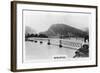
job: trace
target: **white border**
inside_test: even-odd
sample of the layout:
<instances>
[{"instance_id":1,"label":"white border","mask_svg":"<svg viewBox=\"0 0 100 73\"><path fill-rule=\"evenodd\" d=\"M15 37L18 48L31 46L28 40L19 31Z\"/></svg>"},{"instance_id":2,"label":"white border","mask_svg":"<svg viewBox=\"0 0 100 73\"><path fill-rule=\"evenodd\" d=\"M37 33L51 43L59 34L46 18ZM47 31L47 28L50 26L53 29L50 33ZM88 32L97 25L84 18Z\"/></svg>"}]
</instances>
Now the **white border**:
<instances>
[{"instance_id":1,"label":"white border","mask_svg":"<svg viewBox=\"0 0 100 73\"><path fill-rule=\"evenodd\" d=\"M73 7L65 7L53 6L37 5L21 4L17 4L17 69L27 69L42 68L55 67L74 66L91 65L95 65L96 53L96 44L94 43L96 43L95 39L96 41L96 35L95 37L96 31L96 23L95 25L96 21L96 15L95 17L96 13L96 12L94 8L89 8ZM89 27L89 31L91 31L89 34L90 38L89 36L90 44L89 48L90 47L89 49L91 49L90 52L90 57L88 58L80 59L76 59L70 60L66 62L66 61L59 62L58 60L58 62L52 61L53 62L49 61L45 62L33 63L22 63L22 10L24 9L39 10L50 10L54 11L52 10L57 11L69 11L74 12L72 11L77 12L87 12L91 13L90 23Z\"/></svg>"}]
</instances>

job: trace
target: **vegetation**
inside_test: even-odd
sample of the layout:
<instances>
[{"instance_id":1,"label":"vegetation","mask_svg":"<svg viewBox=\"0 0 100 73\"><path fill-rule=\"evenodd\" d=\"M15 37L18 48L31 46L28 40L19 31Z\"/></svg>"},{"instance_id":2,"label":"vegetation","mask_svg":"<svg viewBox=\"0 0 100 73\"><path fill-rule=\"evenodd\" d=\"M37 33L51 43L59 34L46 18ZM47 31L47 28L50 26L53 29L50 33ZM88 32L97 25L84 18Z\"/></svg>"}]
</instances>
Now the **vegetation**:
<instances>
[{"instance_id":1,"label":"vegetation","mask_svg":"<svg viewBox=\"0 0 100 73\"><path fill-rule=\"evenodd\" d=\"M47 38L49 37L44 34L31 34L27 33L29 34L25 34L25 38L34 37L43 38Z\"/></svg>"}]
</instances>

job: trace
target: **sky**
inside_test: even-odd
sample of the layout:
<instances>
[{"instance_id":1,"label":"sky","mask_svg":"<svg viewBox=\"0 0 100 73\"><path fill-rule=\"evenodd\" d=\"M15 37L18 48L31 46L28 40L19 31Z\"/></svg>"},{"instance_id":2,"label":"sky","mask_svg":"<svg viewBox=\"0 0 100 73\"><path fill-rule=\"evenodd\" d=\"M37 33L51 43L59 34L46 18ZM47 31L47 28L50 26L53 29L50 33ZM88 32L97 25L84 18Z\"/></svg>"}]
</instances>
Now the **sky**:
<instances>
[{"instance_id":1,"label":"sky","mask_svg":"<svg viewBox=\"0 0 100 73\"><path fill-rule=\"evenodd\" d=\"M35 30L37 33L42 32L48 30L49 27L54 24L64 24L69 25L82 30L84 31L84 30L88 29L88 26L90 22L90 15L92 14L80 13L76 13L70 12L72 13L66 12L52 12L38 11L25 11L27 10L23 11L23 24L26 26L28 26Z\"/></svg>"}]
</instances>

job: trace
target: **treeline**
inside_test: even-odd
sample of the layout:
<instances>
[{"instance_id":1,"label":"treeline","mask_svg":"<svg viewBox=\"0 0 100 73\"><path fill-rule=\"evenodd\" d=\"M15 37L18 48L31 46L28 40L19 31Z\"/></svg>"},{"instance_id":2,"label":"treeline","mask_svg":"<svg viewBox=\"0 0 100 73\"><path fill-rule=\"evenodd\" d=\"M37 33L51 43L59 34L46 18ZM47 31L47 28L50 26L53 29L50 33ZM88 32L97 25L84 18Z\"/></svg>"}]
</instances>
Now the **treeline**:
<instances>
[{"instance_id":1,"label":"treeline","mask_svg":"<svg viewBox=\"0 0 100 73\"><path fill-rule=\"evenodd\" d=\"M31 34L27 33L29 34L25 34L25 38L34 37L44 38L48 38L49 37L44 34Z\"/></svg>"}]
</instances>

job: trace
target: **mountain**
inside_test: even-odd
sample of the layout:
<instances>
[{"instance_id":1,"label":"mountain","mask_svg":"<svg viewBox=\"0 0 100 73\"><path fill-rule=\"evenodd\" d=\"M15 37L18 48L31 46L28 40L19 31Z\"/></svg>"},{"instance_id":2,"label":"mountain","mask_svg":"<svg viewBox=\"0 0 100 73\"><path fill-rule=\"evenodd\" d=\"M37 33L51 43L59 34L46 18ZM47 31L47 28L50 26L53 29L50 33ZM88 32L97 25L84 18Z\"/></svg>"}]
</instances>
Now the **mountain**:
<instances>
[{"instance_id":1,"label":"mountain","mask_svg":"<svg viewBox=\"0 0 100 73\"><path fill-rule=\"evenodd\" d=\"M89 34L85 33L87 32L81 30L68 25L64 24L53 24L47 31L43 32L41 32L41 34L45 34L45 35L50 37L53 36L59 36L57 35L66 37L69 36L74 36L83 37Z\"/></svg>"},{"instance_id":2,"label":"mountain","mask_svg":"<svg viewBox=\"0 0 100 73\"><path fill-rule=\"evenodd\" d=\"M36 34L36 31L30 27L29 26L25 26L25 34Z\"/></svg>"}]
</instances>

